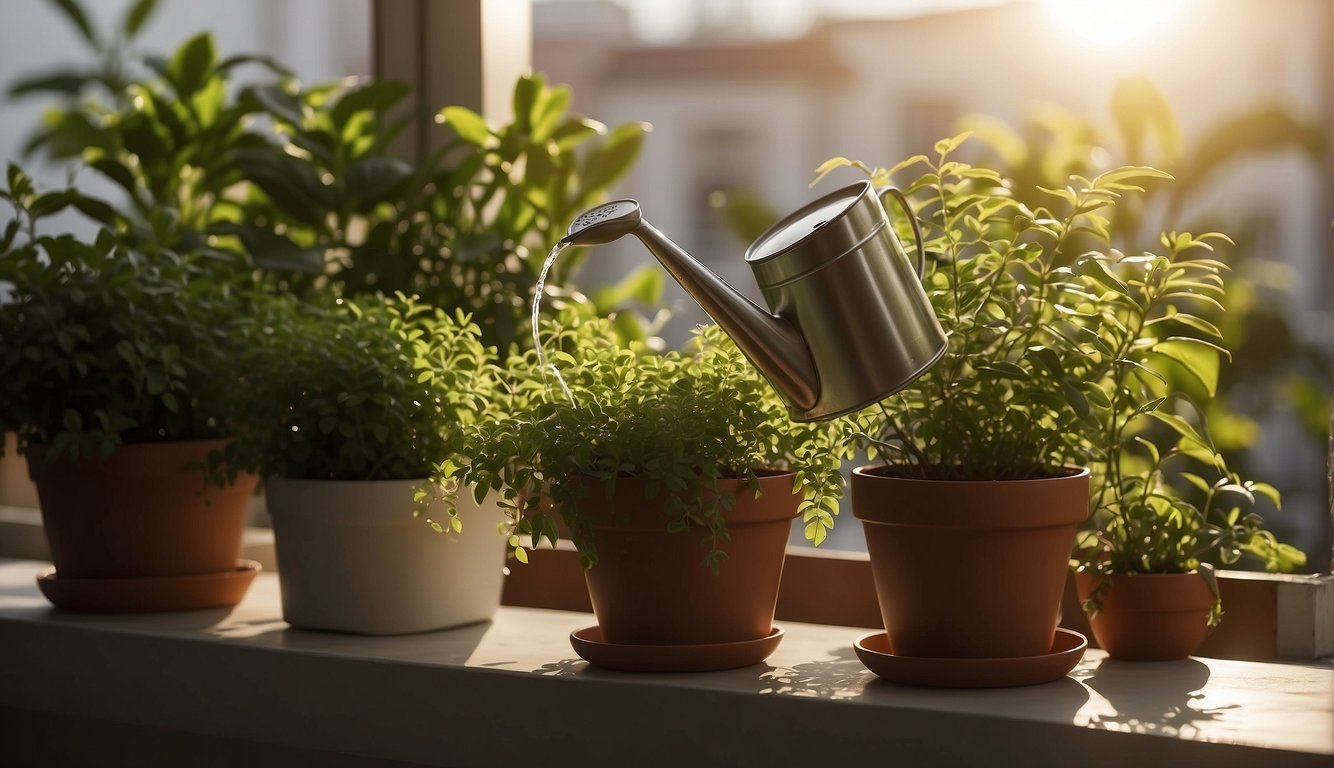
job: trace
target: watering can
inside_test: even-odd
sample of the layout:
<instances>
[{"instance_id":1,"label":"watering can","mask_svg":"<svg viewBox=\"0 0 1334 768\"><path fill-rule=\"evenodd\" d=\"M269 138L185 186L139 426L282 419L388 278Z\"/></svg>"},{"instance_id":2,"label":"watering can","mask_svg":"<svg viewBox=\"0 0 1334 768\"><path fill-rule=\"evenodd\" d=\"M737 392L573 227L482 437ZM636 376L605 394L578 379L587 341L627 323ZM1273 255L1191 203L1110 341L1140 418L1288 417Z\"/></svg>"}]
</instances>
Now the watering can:
<instances>
[{"instance_id":1,"label":"watering can","mask_svg":"<svg viewBox=\"0 0 1334 768\"><path fill-rule=\"evenodd\" d=\"M926 260L920 229L905 196L897 188L876 188L864 180L821 197L778 222L751 244L745 255L770 310L761 308L680 248L644 219L637 200L616 200L583 212L572 223L562 245L593 245L611 242L627 234L635 235L726 333L783 397L795 422L823 421L860 409L906 387L941 357L946 347L946 337L932 310L919 277ZM912 224L918 255L916 272L895 234L880 199L884 194L891 194L902 206Z\"/></svg>"}]
</instances>

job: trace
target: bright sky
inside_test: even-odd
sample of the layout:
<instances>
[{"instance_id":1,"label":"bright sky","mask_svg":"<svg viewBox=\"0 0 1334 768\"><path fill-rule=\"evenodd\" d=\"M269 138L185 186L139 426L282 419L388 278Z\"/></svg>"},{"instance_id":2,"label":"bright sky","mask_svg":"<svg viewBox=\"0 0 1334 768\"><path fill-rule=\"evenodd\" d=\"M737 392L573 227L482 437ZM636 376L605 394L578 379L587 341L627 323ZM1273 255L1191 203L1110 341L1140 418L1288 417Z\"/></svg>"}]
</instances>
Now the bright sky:
<instances>
[{"instance_id":1,"label":"bright sky","mask_svg":"<svg viewBox=\"0 0 1334 768\"><path fill-rule=\"evenodd\" d=\"M1185 7L1202 0L605 0L628 8L635 37L647 43L678 43L702 29L724 33L735 28L760 37L798 36L821 18L903 18L964 8L1023 1L1036 2L1045 7L1052 22L1066 34L1081 39L1095 49L1147 43L1174 17L1180 16Z\"/></svg>"},{"instance_id":2,"label":"bright sky","mask_svg":"<svg viewBox=\"0 0 1334 768\"><path fill-rule=\"evenodd\" d=\"M746 24L763 36L778 36L799 34L818 18L864 17L868 18L906 17L955 8L993 4L1007 0L654 0L614 0L631 10L633 27L640 38L649 42L669 42L682 39L694 30L697 18L704 18L717 25Z\"/></svg>"}]
</instances>

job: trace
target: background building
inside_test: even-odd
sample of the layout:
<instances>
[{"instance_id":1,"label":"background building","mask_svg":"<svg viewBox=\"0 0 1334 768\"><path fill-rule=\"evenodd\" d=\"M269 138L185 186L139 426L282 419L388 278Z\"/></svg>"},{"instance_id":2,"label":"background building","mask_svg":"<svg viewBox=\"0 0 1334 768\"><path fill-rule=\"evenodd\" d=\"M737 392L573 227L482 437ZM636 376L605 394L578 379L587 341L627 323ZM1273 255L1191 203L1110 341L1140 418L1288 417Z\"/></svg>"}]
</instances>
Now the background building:
<instances>
[{"instance_id":1,"label":"background building","mask_svg":"<svg viewBox=\"0 0 1334 768\"><path fill-rule=\"evenodd\" d=\"M1278 356L1310 355L1315 371L1326 371L1331 347L1331 222L1334 216L1329 153L1322 149L1334 129L1334 7L1324 0L1291 0L1280 13L1266 0L1159 3L1136 9L1118 4L1100 26L1079 18L1081 34L1064 25L1061 11L1096 4L1014 2L932 11L914 3L880 3L874 9L891 17L833 17L843 3L809 4L816 12L778 35L763 35L756 20L767 4L738 1L682 6L687 20L673 27L666 43L645 43L634 32L645 23L646 9L599 0L536 3L533 68L573 87L576 108L609 124L638 119L654 125L641 159L621 191L641 202L647 219L751 297L759 295L742 257L745 246L710 202L721 192L746 191L780 214L857 177L851 170L809 189L816 168L829 157L844 156L882 167L924 151L977 115L1017 129L1036 115L1059 113L1111 129L1113 88L1126 77L1143 76L1163 93L1180 128L1180 146L1193 147L1238 115L1271 109L1309 130L1307 147L1283 140L1274 125L1237 126L1235 142L1263 149L1238 153L1192 193L1171 223L1189 222L1248 237L1239 254L1288 266L1281 288L1257 300L1283 303L1280 319L1306 349L1283 345ZM1236 406L1261 412L1266 438L1253 453L1257 473L1284 489L1286 512L1275 526L1296 538L1326 563L1330 544L1323 430L1314 434L1291 407L1262 402L1274 395L1244 381L1285 360L1251 356L1237 361ZM590 286L614 279L653 259L638 243L628 239L597 248L584 263L581 280ZM666 290L675 318L663 335L673 344L706 318L675 284ZM858 546L860 531L846 523L835 530L835 546ZM1253 334L1268 333L1256 317Z\"/></svg>"},{"instance_id":2,"label":"background building","mask_svg":"<svg viewBox=\"0 0 1334 768\"><path fill-rule=\"evenodd\" d=\"M647 0L538 0L533 7L533 68L573 87L575 108L606 123L646 120L654 126L639 163L619 193L639 199L651 222L748 294L758 295L741 257L745 246L718 216L716 192L746 190L781 214L820 194L809 188L815 167L835 154L885 166L928 148L970 115L986 115L1013 127L1053 105L1103 126L1111 126L1110 98L1118 79L1143 74L1166 96L1188 147L1234 115L1271 106L1330 138L1334 130L1334 5L1324 0L1164 0L1134 4L959 0L718 0L664 3ZM1226 165L1189 203L1181 218L1209 221L1228 233L1245 223L1248 252L1289 266L1290 286L1258 297L1325 362L1331 354L1331 157L1281 143L1272 151L1247 154ZM251 52L274 55L310 83L372 72L372 0L193 0L164 3L139 42L143 48L165 52L200 30L212 30L224 55ZM1241 402L1265 411L1266 438L1256 453L1262 475L1284 490L1287 510L1278 524L1326 563L1330 548L1329 501L1324 479L1326 452L1285 402ZM46 2L9 2L0 7L0 88L23 76L90 59L88 48ZM586 286L600 285L652 260L636 242L619 242L593 251L578 278ZM15 159L47 104L7 99L0 114L0 155ZM675 342L704 317L674 284L666 295L676 318L663 335ZM1106 8L1119 15L1069 28L1054 9ZM94 27L110 29L129 2L88 2ZM856 547L860 532L845 519L835 543ZM64 181L63 168L38 169L51 184ZM823 190L853 180L849 172L824 181ZM1269 392L1240 392L1239 399L1272 399ZM97 179L79 180L97 190Z\"/></svg>"}]
</instances>

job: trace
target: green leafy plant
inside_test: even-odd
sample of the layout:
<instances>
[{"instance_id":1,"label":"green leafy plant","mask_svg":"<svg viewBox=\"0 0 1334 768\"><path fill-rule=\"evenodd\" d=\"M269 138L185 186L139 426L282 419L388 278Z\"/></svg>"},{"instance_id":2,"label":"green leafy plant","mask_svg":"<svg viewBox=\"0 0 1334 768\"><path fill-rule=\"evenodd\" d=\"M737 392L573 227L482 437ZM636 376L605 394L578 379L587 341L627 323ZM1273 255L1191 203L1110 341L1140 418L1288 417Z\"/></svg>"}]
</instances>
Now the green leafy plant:
<instances>
[{"instance_id":1,"label":"green leafy plant","mask_svg":"<svg viewBox=\"0 0 1334 768\"><path fill-rule=\"evenodd\" d=\"M258 341L241 357L245 372L239 386L248 428L238 443L238 462L266 476L327 480L389 480L426 478L437 463L459 447L462 426L496 416L494 351L482 346L479 329L462 311L452 316L402 295L391 299L375 296L359 299L302 303L285 296L270 300L258 317Z\"/></svg>"},{"instance_id":2,"label":"green leafy plant","mask_svg":"<svg viewBox=\"0 0 1334 768\"><path fill-rule=\"evenodd\" d=\"M1205 377L1216 375L1218 348L1197 334L1198 319L1178 307L1211 300L1222 264L1192 255L1209 249L1217 234L1164 236L1162 254L1125 255L1107 246L1107 211L1141 185L1168 177L1152 168L1125 167L1089 179L1073 176L1064 188L1050 189L1048 206L1032 208L1012 197L1009 182L992 169L963 163L951 157L967 134L937 143L935 161L919 155L889 169L878 169L836 157L820 171L855 165L880 185L905 170L921 165L924 171L904 187L917 204L929 259L922 281L950 343L941 361L900 394L862 415L862 438L873 452L886 453L905 474L934 479L1024 479L1054 475L1064 466L1089 464L1103 457L1132 415L1172 418L1161 412L1164 365L1180 365Z\"/></svg>"},{"instance_id":3,"label":"green leafy plant","mask_svg":"<svg viewBox=\"0 0 1334 768\"><path fill-rule=\"evenodd\" d=\"M741 478L757 491L757 471L791 470L804 496L801 508L807 538L819 543L833 524L842 490L840 459L846 452L837 423L798 424L789 420L784 403L717 326L701 326L688 350L657 355L640 342L624 343L607 320L565 312L558 323L546 322L544 344L559 375L539 371L534 350L511 359L508 417L467 426L463 449L437 468L436 478L450 488L474 483L477 494L499 491L515 556L523 562L544 537L554 544L558 535L549 500L567 525L587 568L597 563L591 523L581 511L590 477L610 495L619 477L634 476L646 480L651 494L665 499L665 528L676 532L696 528L706 531L704 562L717 569L726 555L727 529L724 515L736 498L718 488L720 479Z\"/></svg>"},{"instance_id":4,"label":"green leafy plant","mask_svg":"<svg viewBox=\"0 0 1334 768\"><path fill-rule=\"evenodd\" d=\"M106 225L89 241L66 234L39 234L40 220L70 207L110 220L118 219L110 205L70 190L39 194L28 177L11 164L7 187L0 195L15 210L0 239L0 289L9 295L0 305L0 430L17 432L20 449L35 441L48 445L48 456L82 458L108 455L119 443L198 439L236 434L237 426L227 393L234 384L235 351L245 343L244 302L216 277L237 267L208 254L180 253L158 245L169 240L173 218L165 211L151 220L161 236L136 240Z\"/></svg>"},{"instance_id":5,"label":"green leafy plant","mask_svg":"<svg viewBox=\"0 0 1334 768\"><path fill-rule=\"evenodd\" d=\"M1254 510L1258 498L1268 499L1276 508L1281 504L1278 491L1269 484L1247 480L1228 469L1221 454L1199 439L1200 434L1180 425L1168 435L1165 449L1144 433L1131 435L1114 461L1105 467L1106 472L1095 496L1093 529L1082 532L1076 547L1073 565L1098 577L1098 586L1084 607L1091 614L1098 612L1113 574L1201 573L1216 597L1208 622L1213 627L1222 617L1222 606L1213 563L1231 567L1246 555L1263 564L1266 570L1288 572L1305 564L1307 558L1299 549L1281 542L1264 527L1264 518ZM1190 486L1191 492L1183 493L1167 481L1175 477Z\"/></svg>"},{"instance_id":6,"label":"green leafy plant","mask_svg":"<svg viewBox=\"0 0 1334 768\"><path fill-rule=\"evenodd\" d=\"M1200 127L1198 135L1183 142L1182 129L1167 97L1145 77L1129 77L1115 84L1109 103L1112 120L1105 125L1055 106L1036 110L1014 127L993 118L975 115L962 121L981 140L974 150L1014 180L1013 195L1032 205L1044 199L1043 187L1060 186L1070 173L1090 175L1111 162L1150 165L1172 173L1175 182L1156 186L1108 214L1113 247L1131 254L1157 238L1158 221L1168 221L1195 231L1224 227L1236 244L1216 242L1217 257L1233 268L1218 307L1204 306L1196 313L1219 329L1235 363L1220 370L1216 396L1207 396L1187 377L1173 383L1200 398L1212 439L1232 470L1247 476L1274 462L1272 452L1260 449L1262 431L1276 420L1299 422L1301 439L1284 450L1290 467L1282 484L1283 494L1299 515L1327 512L1325 463L1330 416L1330 349L1310 328L1322 328L1291 299L1299 276L1268 247L1263 235L1267 216L1264 204L1249 212L1226 211L1207 202L1206 195L1223 183L1238 183L1226 175L1244 163L1274 156L1302 159L1318 167L1328 152L1328 140L1321 125L1300 118L1282 104L1258 102ZM1170 472L1167 480L1185 494L1191 486ZM1262 498L1256 511L1277 511L1276 506ZM1311 550L1329 552L1328 545Z\"/></svg>"},{"instance_id":7,"label":"green leafy plant","mask_svg":"<svg viewBox=\"0 0 1334 768\"><path fill-rule=\"evenodd\" d=\"M393 83L360 83L346 89L326 86L295 92L291 83L252 90L277 127L279 141L238 153L239 168L272 200L272 208L252 208L245 222L230 228L252 247L297 264L313 256L327 265L323 280L350 294L372 290L417 294L433 305L472 312L490 342L505 346L524 337L520 331L542 261L578 213L604 199L608 188L628 171L638 154L648 126L631 122L611 129L567 110L572 95L568 86L549 86L541 75L521 76L513 91L514 120L504 125L489 125L479 114L460 106L446 106L436 118L455 138L415 168L386 154L396 129L379 116L407 95L406 89ZM577 251L558 261L550 279L558 286L579 262Z\"/></svg>"},{"instance_id":8,"label":"green leafy plant","mask_svg":"<svg viewBox=\"0 0 1334 768\"><path fill-rule=\"evenodd\" d=\"M128 10L120 26L107 34L94 30L78 2L52 2L67 18L98 57L97 67L64 70L22 79L11 86L9 95L56 94L66 96L65 106L48 111L41 126L29 140L26 151L95 172L119 187L124 193L126 214L143 221L165 206L179 219L173 234L182 241L163 245L189 251L208 246L209 227L216 222L239 219L242 206L258 192L246 184L236 161L240 150L267 145L264 136L251 125L263 106L252 96L255 86L238 93L231 80L237 67L257 62L277 78L288 79L291 73L266 57L244 55L221 59L210 33L199 33L166 57L133 54L131 44L155 10L156 2L141 0ZM260 266L281 267L286 264L264 264Z\"/></svg>"},{"instance_id":9,"label":"green leafy plant","mask_svg":"<svg viewBox=\"0 0 1334 768\"><path fill-rule=\"evenodd\" d=\"M570 88L550 85L539 75L521 77L514 86L512 121L494 126L464 106L445 106L436 120L453 137L439 152L410 164L393 156L390 145L405 123L388 117L409 91L400 83L359 79L302 87L287 68L265 56L220 57L209 32L193 36L168 57L138 54L132 44L158 3L139 0L112 31L98 32L75 0L52 0L96 55L96 66L44 73L15 82L10 95L62 94L67 103L47 114L27 149L102 175L124 191L127 215L143 220L165 206L180 219L167 246L184 251L216 249L246 256L279 288L305 297L332 290L343 295L403 292L451 312L460 308L474 317L488 342L503 347L526 340L526 310L541 262L577 213L603 200L608 189L632 167L649 127L631 122L611 128L569 111ZM653 283L640 272L602 296L621 297L615 305L562 287L582 257L576 249L560 260L548 281L553 294L599 315L657 302ZM617 321L620 332L642 339L651 329L624 310ZM237 69L257 64L267 77L242 86L234 80Z\"/></svg>"},{"instance_id":10,"label":"green leafy plant","mask_svg":"<svg viewBox=\"0 0 1334 768\"><path fill-rule=\"evenodd\" d=\"M1211 440L1197 400L1215 395L1221 362L1227 356L1219 329L1201 313L1222 308L1226 264L1210 256L1215 244L1229 242L1224 234L1163 233L1155 250L1128 254L1113 247L1112 215L1118 205L1171 176L1148 167L1120 167L1089 178L1072 174L1062 187L1042 187L1045 204L1033 208L1013 197L1012 183L996 171L952 159L967 134L938 142L934 160L919 156L886 170L836 157L820 170L856 166L881 185L906 169L924 168L904 189L917 201L930 260L923 283L949 339L948 351L933 369L878 409L861 413L859 437L872 452L882 452L904 475L938 479L1019 479L1052 476L1068 465L1088 465L1093 471L1094 544L1084 555L1084 564L1121 572L1179 572L1197 569L1207 553L1233 562L1242 550L1260 555L1275 569L1299 563L1301 554L1280 544L1225 496L1275 495L1271 487L1231 476ZM1190 459L1219 475L1216 482L1197 474L1184 475L1204 496L1194 501L1163 483L1165 461ZM1161 433L1172 437L1162 452L1153 441Z\"/></svg>"}]
</instances>

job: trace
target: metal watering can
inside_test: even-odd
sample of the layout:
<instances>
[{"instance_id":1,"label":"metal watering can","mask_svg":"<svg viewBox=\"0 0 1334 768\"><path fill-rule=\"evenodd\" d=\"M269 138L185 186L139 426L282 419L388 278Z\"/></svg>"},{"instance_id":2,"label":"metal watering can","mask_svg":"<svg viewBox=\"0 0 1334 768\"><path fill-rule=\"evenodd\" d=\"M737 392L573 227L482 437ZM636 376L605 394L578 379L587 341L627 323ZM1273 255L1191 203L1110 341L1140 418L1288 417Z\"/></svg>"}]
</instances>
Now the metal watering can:
<instances>
[{"instance_id":1,"label":"metal watering can","mask_svg":"<svg viewBox=\"0 0 1334 768\"><path fill-rule=\"evenodd\" d=\"M907 386L942 356L947 342L919 279L926 259L920 229L905 196L895 188L876 189L864 180L821 197L778 222L748 247L745 257L772 312L759 307L664 236L644 219L637 200L615 200L582 213L572 223L562 245L592 245L610 242L630 233L636 236L738 346L784 398L795 421L825 421L865 407ZM913 268L891 226L880 198L890 193L909 215L917 247L917 269Z\"/></svg>"}]
</instances>

